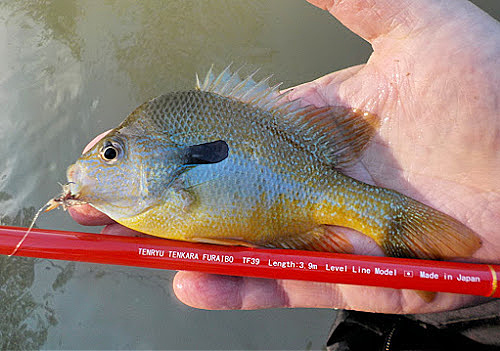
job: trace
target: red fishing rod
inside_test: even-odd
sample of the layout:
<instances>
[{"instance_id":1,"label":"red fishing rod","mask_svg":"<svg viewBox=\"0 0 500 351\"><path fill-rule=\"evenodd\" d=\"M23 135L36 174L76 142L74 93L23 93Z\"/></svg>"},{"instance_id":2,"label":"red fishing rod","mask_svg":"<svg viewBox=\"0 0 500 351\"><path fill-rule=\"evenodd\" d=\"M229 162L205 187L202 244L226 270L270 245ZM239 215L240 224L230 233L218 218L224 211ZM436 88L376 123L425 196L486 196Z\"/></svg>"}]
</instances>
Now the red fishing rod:
<instances>
[{"instance_id":1,"label":"red fishing rod","mask_svg":"<svg viewBox=\"0 0 500 351\"><path fill-rule=\"evenodd\" d=\"M155 238L142 238L41 229L34 229L25 237L27 228L0 226L0 254L53 259L176 270L186 270L228 275L281 279L288 279L408 289L499 297L498 280L500 273L500 265L477 264L383 257L377 257L294 250L270 249L260 249L192 243ZM24 237L22 244L16 248Z\"/></svg>"}]
</instances>

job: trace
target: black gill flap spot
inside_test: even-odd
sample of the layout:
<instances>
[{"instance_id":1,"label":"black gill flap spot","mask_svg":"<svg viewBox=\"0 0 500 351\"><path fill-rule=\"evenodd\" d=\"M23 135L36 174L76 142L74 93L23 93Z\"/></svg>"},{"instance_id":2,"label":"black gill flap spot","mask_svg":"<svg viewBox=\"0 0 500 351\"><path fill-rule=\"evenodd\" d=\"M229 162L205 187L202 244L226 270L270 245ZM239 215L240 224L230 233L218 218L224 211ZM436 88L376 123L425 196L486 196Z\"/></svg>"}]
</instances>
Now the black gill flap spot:
<instances>
[{"instance_id":1,"label":"black gill flap spot","mask_svg":"<svg viewBox=\"0 0 500 351\"><path fill-rule=\"evenodd\" d=\"M222 161L228 157L228 146L226 142L222 140L218 140L212 142L196 145L191 146L187 148L186 153L185 165L194 164L208 164L217 163Z\"/></svg>"}]
</instances>

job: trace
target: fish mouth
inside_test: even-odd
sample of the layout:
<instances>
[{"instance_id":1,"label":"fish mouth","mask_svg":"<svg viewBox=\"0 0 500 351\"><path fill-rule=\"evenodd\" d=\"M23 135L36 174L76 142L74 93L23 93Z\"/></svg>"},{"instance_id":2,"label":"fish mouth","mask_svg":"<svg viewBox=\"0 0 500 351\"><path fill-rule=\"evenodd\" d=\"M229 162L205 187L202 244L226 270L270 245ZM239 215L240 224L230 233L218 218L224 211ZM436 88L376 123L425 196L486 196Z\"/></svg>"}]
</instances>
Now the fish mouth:
<instances>
[{"instance_id":1,"label":"fish mouth","mask_svg":"<svg viewBox=\"0 0 500 351\"><path fill-rule=\"evenodd\" d=\"M45 212L50 211L61 206L65 211L72 206L85 204L88 202L80 200L81 194L81 186L79 186L78 181L80 174L80 168L76 163L67 168L67 175L68 183L62 185L62 191L59 196L55 197L47 202Z\"/></svg>"},{"instance_id":2,"label":"fish mouth","mask_svg":"<svg viewBox=\"0 0 500 351\"><path fill-rule=\"evenodd\" d=\"M46 205L47 207L43 212L48 212L52 210L61 206L66 212L67 208L72 206L86 204L87 202L79 199L80 195L78 189L79 191L77 184L73 182L69 182L69 183L62 185L62 190L61 194L57 197L55 197L48 201Z\"/></svg>"}]
</instances>

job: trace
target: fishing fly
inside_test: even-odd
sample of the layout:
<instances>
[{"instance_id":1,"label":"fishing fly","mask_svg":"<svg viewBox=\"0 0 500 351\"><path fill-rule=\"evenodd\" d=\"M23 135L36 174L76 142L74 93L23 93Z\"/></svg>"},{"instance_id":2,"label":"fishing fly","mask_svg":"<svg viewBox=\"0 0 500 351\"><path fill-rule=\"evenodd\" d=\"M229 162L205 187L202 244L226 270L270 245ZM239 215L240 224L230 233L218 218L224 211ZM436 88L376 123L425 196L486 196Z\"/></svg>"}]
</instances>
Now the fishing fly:
<instances>
[{"instance_id":1,"label":"fishing fly","mask_svg":"<svg viewBox=\"0 0 500 351\"><path fill-rule=\"evenodd\" d=\"M62 185L62 191L60 195L51 199L37 211L31 223L26 232L23 236L19 241L13 250L8 256L10 257L16 254L19 249L26 239L34 226L36 221L42 212L48 212L60 206L65 210L70 206L78 204L83 204L84 202L77 200L74 195L71 194L70 189L70 183Z\"/></svg>"}]
</instances>

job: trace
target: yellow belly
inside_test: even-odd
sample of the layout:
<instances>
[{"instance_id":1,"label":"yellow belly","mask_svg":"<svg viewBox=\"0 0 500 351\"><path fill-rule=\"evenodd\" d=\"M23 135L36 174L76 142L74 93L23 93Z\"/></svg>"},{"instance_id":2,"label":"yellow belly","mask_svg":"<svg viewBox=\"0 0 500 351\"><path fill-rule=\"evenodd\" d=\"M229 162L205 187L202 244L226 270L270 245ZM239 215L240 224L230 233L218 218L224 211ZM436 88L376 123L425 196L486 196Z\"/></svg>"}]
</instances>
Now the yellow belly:
<instances>
[{"instance_id":1,"label":"yellow belly","mask_svg":"<svg viewBox=\"0 0 500 351\"><path fill-rule=\"evenodd\" d=\"M307 205L301 204L297 201L288 201L281 198L272 206L262 206L258 203L250 208L239 208L235 206L209 208L199 207L192 209L185 209L181 206L168 202L152 208L134 217L114 219L119 223L131 229L154 236L176 240L199 241L198 238L220 238L237 239L255 243L263 243L278 240L282 237L287 238L306 233L315 228L318 224L314 222L312 214L315 206L311 203Z\"/></svg>"}]
</instances>

